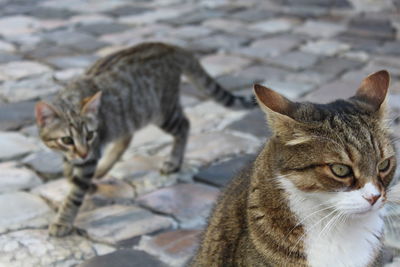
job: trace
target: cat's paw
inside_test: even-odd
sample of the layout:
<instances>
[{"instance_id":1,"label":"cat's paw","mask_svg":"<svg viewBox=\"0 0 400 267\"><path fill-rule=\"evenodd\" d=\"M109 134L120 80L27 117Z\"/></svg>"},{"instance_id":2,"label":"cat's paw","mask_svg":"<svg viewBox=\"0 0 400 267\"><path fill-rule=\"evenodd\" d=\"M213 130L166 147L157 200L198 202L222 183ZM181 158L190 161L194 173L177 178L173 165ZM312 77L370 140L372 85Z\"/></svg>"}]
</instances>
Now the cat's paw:
<instances>
[{"instance_id":1,"label":"cat's paw","mask_svg":"<svg viewBox=\"0 0 400 267\"><path fill-rule=\"evenodd\" d=\"M54 223L49 226L49 235L55 237L61 237L66 236L71 234L74 229L72 225L62 224L58 223Z\"/></svg>"},{"instance_id":2,"label":"cat's paw","mask_svg":"<svg viewBox=\"0 0 400 267\"><path fill-rule=\"evenodd\" d=\"M170 161L165 161L167 162L164 162L160 170L161 173L164 174L169 174L177 172L180 170L180 164L175 163Z\"/></svg>"}]
</instances>

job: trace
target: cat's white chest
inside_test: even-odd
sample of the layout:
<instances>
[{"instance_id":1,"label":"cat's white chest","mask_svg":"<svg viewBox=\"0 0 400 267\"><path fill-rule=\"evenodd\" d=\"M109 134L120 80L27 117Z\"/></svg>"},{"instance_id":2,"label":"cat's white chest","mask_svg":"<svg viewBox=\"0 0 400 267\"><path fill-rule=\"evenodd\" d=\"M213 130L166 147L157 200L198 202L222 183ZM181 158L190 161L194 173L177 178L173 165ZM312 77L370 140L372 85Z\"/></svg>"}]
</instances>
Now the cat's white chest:
<instances>
[{"instance_id":1,"label":"cat's white chest","mask_svg":"<svg viewBox=\"0 0 400 267\"><path fill-rule=\"evenodd\" d=\"M337 226L329 232L324 231L326 224L319 225L310 230L312 225L305 225L305 228L309 228L305 237L304 242L307 256L307 260L310 266L315 267L329 267L333 266L340 267L366 267L376 255L377 248L381 245L378 238L380 236L383 226L383 221L377 212L362 220L349 220Z\"/></svg>"}]
</instances>

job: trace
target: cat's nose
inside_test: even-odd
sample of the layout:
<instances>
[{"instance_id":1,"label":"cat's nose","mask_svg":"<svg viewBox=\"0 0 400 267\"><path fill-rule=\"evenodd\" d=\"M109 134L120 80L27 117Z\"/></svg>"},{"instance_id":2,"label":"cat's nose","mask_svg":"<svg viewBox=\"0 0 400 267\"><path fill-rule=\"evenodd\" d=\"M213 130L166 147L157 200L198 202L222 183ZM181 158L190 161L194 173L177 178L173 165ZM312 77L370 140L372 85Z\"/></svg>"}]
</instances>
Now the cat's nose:
<instances>
[{"instance_id":1,"label":"cat's nose","mask_svg":"<svg viewBox=\"0 0 400 267\"><path fill-rule=\"evenodd\" d=\"M379 194L373 195L369 195L368 197L362 196L372 205L370 206L374 205L381 196L380 192Z\"/></svg>"}]
</instances>

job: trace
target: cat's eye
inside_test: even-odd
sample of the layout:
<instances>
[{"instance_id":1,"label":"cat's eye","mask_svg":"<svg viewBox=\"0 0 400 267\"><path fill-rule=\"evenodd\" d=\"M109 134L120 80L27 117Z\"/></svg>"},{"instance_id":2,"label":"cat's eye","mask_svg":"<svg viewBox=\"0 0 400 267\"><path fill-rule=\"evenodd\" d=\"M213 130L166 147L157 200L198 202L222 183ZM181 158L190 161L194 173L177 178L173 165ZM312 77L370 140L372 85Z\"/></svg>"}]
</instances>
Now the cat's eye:
<instances>
[{"instance_id":1,"label":"cat's eye","mask_svg":"<svg viewBox=\"0 0 400 267\"><path fill-rule=\"evenodd\" d=\"M383 161L378 165L378 169L380 172L384 172L388 170L390 166L390 161L391 160L387 159Z\"/></svg>"},{"instance_id":2,"label":"cat's eye","mask_svg":"<svg viewBox=\"0 0 400 267\"><path fill-rule=\"evenodd\" d=\"M329 166L331 167L330 168L332 172L332 173L338 177L343 178L348 176L352 174L352 170L349 166L341 164L333 164Z\"/></svg>"},{"instance_id":3,"label":"cat's eye","mask_svg":"<svg viewBox=\"0 0 400 267\"><path fill-rule=\"evenodd\" d=\"M86 140L88 141L92 140L94 136L94 132L93 131L89 131L86 136Z\"/></svg>"},{"instance_id":4,"label":"cat's eye","mask_svg":"<svg viewBox=\"0 0 400 267\"><path fill-rule=\"evenodd\" d=\"M74 142L73 138L72 138L68 136L64 136L66 137L62 137L61 140L63 144L68 145L73 145L74 143Z\"/></svg>"}]
</instances>

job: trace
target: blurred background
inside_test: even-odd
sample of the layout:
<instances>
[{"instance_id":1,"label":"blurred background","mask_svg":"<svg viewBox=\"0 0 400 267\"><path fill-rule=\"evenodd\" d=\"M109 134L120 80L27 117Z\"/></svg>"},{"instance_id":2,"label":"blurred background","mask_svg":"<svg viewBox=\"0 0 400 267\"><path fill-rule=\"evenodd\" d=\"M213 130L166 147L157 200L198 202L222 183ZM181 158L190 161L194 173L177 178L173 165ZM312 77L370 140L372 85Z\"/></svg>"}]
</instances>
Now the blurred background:
<instances>
[{"instance_id":1,"label":"blurred background","mask_svg":"<svg viewBox=\"0 0 400 267\"><path fill-rule=\"evenodd\" d=\"M161 176L158 171L160 164L171 148L172 138L151 125L139 132L124 157L98 186L98 192L87 197L75 224L87 234L76 234L62 239L48 238L46 229L69 188L68 182L62 176L61 157L45 148L38 139L34 119L33 107L37 100L50 98L69 80L75 77L97 59L120 49L146 41L162 41L182 46L195 53L209 73L228 89L238 94L250 94L254 83L259 82L276 90L293 100L307 100L321 103L353 94L364 77L378 70L387 69L392 75L389 102L395 135L399 138L400 91L400 0L193 0L85 0L0 0L0 266L183 266L192 254L211 208L221 189L240 168L253 158L269 134L263 115L260 111L231 111L219 106L183 80L182 87L182 101L192 126L183 170L175 175ZM388 227L385 244L387 266L400 266L400 259L396 258L400 244L398 232L400 211L393 206L387 219Z\"/></svg>"}]
</instances>

